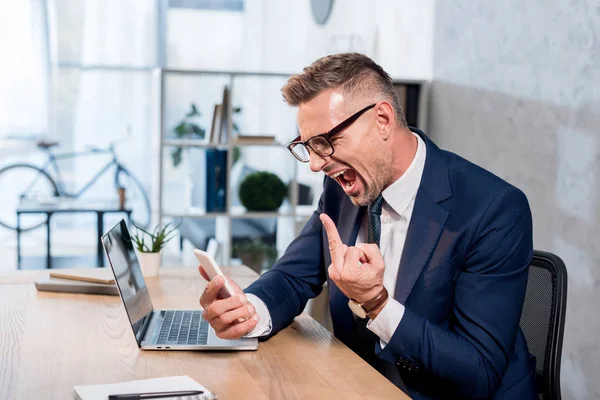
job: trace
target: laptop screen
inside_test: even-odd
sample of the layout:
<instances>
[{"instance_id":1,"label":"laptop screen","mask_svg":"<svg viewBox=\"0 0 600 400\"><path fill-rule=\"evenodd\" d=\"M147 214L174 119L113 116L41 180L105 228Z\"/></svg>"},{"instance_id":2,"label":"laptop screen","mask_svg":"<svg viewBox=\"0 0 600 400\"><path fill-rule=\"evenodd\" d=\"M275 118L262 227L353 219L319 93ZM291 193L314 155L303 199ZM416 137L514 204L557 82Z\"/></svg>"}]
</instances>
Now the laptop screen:
<instances>
[{"instance_id":1,"label":"laptop screen","mask_svg":"<svg viewBox=\"0 0 600 400\"><path fill-rule=\"evenodd\" d=\"M131 237L124 220L122 220L101 238L110 264L112 268L118 288L138 344L141 345L144 331L150 320L153 309L151 301L133 245Z\"/></svg>"}]
</instances>

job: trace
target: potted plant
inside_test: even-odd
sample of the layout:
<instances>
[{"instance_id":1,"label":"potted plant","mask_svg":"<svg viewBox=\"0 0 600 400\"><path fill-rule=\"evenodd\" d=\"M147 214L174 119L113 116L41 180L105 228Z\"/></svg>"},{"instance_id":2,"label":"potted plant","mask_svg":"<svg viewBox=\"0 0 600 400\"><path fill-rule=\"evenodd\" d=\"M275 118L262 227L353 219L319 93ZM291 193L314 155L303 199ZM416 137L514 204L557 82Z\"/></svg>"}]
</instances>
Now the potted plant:
<instances>
[{"instance_id":1,"label":"potted plant","mask_svg":"<svg viewBox=\"0 0 600 400\"><path fill-rule=\"evenodd\" d=\"M141 269L144 276L157 276L161 261L161 250L175 235L174 233L179 226L173 226L172 223L168 223L163 227L157 225L152 232L146 230L136 225L137 231L132 237L138 251Z\"/></svg>"},{"instance_id":2,"label":"potted plant","mask_svg":"<svg viewBox=\"0 0 600 400\"><path fill-rule=\"evenodd\" d=\"M240 184L239 191L239 196L241 204L249 211L275 211L280 207L288 191L287 187L278 176L272 173L264 171L259 171L247 175Z\"/></svg>"},{"instance_id":3,"label":"potted plant","mask_svg":"<svg viewBox=\"0 0 600 400\"><path fill-rule=\"evenodd\" d=\"M275 246L264 242L260 239L256 239L233 244L233 255L239 257L244 265L249 267L259 274L261 273L263 266L266 260L270 266L276 261L277 253Z\"/></svg>"}]
</instances>

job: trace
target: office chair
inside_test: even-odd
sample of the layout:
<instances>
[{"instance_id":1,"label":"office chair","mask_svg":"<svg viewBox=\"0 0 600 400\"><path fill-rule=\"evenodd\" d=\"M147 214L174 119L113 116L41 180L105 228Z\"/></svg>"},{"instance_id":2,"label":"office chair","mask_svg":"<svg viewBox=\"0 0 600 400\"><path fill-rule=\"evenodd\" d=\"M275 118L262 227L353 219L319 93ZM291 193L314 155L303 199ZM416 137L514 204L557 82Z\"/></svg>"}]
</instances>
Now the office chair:
<instances>
[{"instance_id":1,"label":"office chair","mask_svg":"<svg viewBox=\"0 0 600 400\"><path fill-rule=\"evenodd\" d=\"M560 400L560 369L566 306L567 284L567 274L564 262L557 256L551 253L534 250L529 272L525 299L520 321L520 326L525 336L530 353L536 357L536 389L539 400Z\"/></svg>"}]
</instances>

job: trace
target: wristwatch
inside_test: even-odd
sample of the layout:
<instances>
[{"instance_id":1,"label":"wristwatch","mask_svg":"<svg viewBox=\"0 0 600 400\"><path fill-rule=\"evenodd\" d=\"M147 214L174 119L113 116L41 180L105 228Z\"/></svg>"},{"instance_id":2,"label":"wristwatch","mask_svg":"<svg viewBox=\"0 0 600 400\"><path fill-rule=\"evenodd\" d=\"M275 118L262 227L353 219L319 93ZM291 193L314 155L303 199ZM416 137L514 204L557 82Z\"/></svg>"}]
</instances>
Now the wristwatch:
<instances>
[{"instance_id":1,"label":"wristwatch","mask_svg":"<svg viewBox=\"0 0 600 400\"><path fill-rule=\"evenodd\" d=\"M360 318L367 318L371 312L375 310L383 304L388 298L388 293L386 288L384 287L382 291L374 298L363 303L361 303L353 299L349 299L348 305L351 310L354 314Z\"/></svg>"}]
</instances>

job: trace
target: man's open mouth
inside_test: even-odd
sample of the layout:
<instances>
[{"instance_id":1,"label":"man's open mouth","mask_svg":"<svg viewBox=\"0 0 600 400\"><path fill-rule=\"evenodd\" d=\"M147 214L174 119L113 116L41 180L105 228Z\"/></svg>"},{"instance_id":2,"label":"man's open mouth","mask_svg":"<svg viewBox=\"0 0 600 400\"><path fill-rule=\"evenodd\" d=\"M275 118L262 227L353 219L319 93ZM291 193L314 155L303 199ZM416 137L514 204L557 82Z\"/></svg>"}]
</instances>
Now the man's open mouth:
<instances>
[{"instance_id":1,"label":"man's open mouth","mask_svg":"<svg viewBox=\"0 0 600 400\"><path fill-rule=\"evenodd\" d=\"M350 192L353 188L356 182L357 174L355 170L351 169L346 169L331 175L331 178L335 179L342 187L346 192Z\"/></svg>"}]
</instances>

